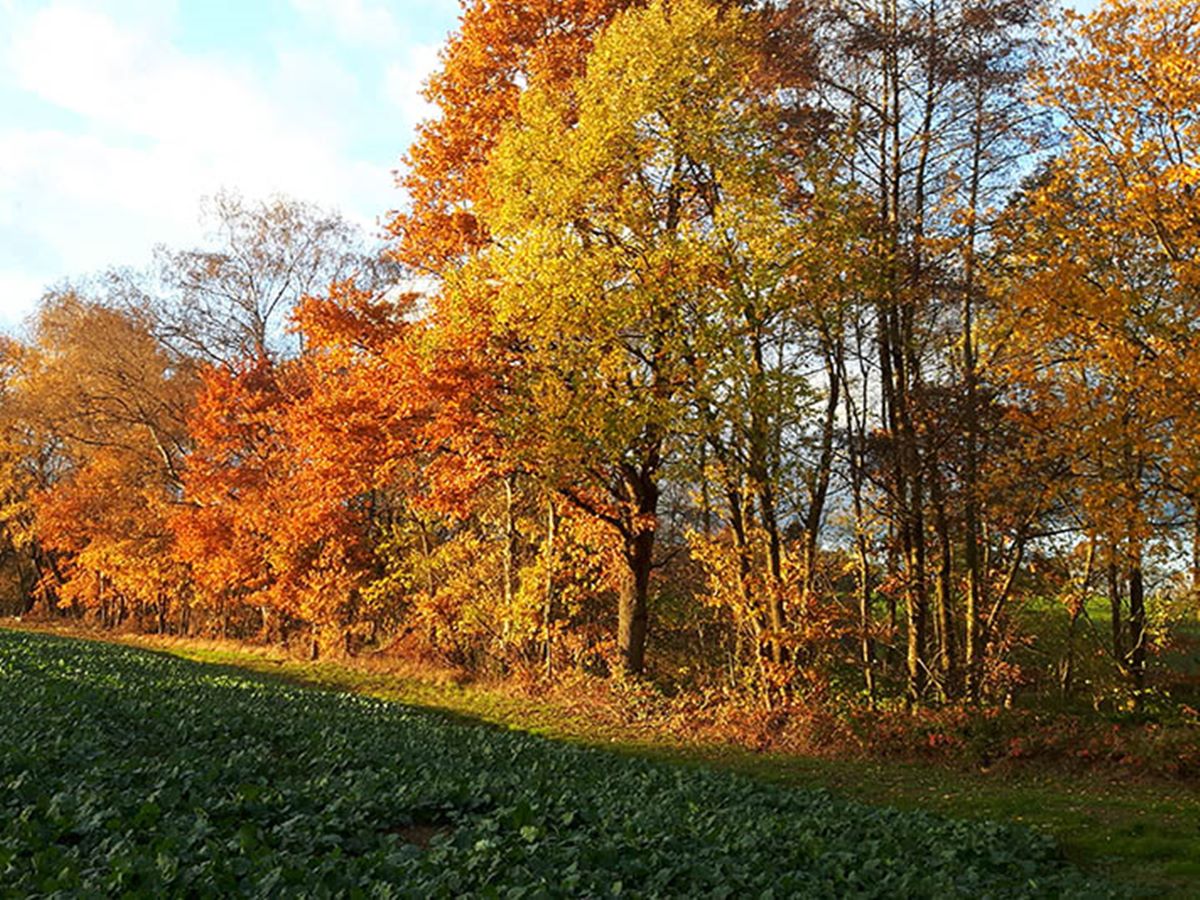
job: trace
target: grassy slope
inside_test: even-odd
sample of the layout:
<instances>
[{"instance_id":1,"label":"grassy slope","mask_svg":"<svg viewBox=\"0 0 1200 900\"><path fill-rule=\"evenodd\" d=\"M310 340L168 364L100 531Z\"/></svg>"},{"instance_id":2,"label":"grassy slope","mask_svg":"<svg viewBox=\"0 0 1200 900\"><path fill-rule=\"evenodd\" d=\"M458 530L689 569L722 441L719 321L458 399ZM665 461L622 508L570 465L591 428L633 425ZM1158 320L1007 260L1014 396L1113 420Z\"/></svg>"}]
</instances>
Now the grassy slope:
<instances>
[{"instance_id":1,"label":"grassy slope","mask_svg":"<svg viewBox=\"0 0 1200 900\"><path fill-rule=\"evenodd\" d=\"M258 649L240 649L201 642L128 637L120 641L163 651L195 661L221 664L328 689L352 691L558 739L681 764L723 768L778 783L827 788L836 793L872 803L931 810L951 816L1017 822L1051 833L1077 863L1155 894L1188 897L1200 890L1200 793L1195 786L1159 782L1131 783L1102 776L1074 777L1038 772L972 773L909 763L818 759L770 753L764 754L734 746L682 744L667 735L601 725L549 703L510 694L496 687L435 682L328 661L306 663ZM99 635L73 632L84 638Z\"/></svg>"}]
</instances>

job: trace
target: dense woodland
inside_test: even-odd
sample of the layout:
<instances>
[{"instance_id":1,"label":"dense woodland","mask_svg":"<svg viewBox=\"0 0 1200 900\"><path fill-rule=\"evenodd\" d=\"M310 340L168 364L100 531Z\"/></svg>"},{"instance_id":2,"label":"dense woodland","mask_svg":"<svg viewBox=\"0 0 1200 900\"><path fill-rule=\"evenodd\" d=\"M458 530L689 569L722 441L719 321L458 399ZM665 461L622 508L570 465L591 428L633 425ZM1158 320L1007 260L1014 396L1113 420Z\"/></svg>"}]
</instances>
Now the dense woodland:
<instances>
[{"instance_id":1,"label":"dense woodland","mask_svg":"<svg viewBox=\"0 0 1200 900\"><path fill-rule=\"evenodd\" d=\"M212 198L205 247L158 250L152 271L116 270L49 290L24 336L3 343L0 406L2 604L11 614L77 617L106 627L284 643L307 655L401 653L495 676L643 678L667 691L744 703L921 706L1019 703L1025 697L1134 708L1170 702L1172 651L1197 622L1200 534L1200 1L1106 0L1095 14L1045 13L1031 0L872 0L816 3L695 0L468 0L426 91L438 110L407 152L382 249L335 214L287 199Z\"/></svg>"}]
</instances>

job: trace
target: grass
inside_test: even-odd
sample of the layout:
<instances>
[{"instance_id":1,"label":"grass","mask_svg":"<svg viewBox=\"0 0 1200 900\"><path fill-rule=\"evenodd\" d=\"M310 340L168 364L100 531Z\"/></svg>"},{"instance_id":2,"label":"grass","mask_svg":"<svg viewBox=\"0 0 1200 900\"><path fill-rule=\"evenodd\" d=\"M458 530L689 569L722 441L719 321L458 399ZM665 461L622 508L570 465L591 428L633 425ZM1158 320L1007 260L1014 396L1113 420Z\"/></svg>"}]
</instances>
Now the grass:
<instances>
[{"instance_id":1,"label":"grass","mask_svg":"<svg viewBox=\"0 0 1200 900\"><path fill-rule=\"evenodd\" d=\"M463 721L523 731L562 741L680 765L732 771L771 783L828 789L835 794L873 804L926 810L958 818L1020 823L1053 836L1071 860L1098 874L1135 887L1140 892L1170 897L1195 896L1200 887L1200 786L1101 774L1074 775L1014 767L1001 772L973 772L902 762L825 759L754 751L739 746L683 743L669 735L601 722L552 702L513 694L496 686L430 679L334 661L302 662L269 651L203 642L128 636L116 639L198 662L221 665L323 689L352 692L449 714ZM98 637L71 630L77 636Z\"/></svg>"},{"instance_id":2,"label":"grass","mask_svg":"<svg viewBox=\"0 0 1200 900\"><path fill-rule=\"evenodd\" d=\"M713 769L685 768L491 727L349 692L308 689L288 681L134 648L56 635L0 632L0 897L55 896L508 897L897 897L1123 897L1132 893L1065 863L1053 841L1026 828L856 803L826 791L796 790Z\"/></svg>"}]
</instances>

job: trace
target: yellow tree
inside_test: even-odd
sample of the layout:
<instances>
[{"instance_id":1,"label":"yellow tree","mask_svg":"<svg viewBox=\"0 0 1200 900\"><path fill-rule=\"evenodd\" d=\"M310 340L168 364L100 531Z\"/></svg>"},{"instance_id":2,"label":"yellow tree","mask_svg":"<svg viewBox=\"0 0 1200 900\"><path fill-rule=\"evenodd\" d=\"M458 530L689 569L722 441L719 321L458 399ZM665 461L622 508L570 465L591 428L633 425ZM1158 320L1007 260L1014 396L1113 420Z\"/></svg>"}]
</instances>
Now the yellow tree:
<instances>
[{"instance_id":1,"label":"yellow tree","mask_svg":"<svg viewBox=\"0 0 1200 900\"><path fill-rule=\"evenodd\" d=\"M720 338L718 324L731 318L727 304L747 302L737 286L755 288L770 267L787 263L789 237L781 171L789 157L769 135L780 123L762 47L764 18L704 0L658 3L618 15L597 40L584 75L568 91L532 86L521 99L518 124L506 130L493 158L487 204L481 211L494 243L449 281L448 293L488 299L496 338L512 352L511 400L504 421L525 465L576 507L610 526L618 558L618 646L621 667L632 673L643 669L662 480L686 433L697 387L708 383L703 370L708 342Z\"/></svg>"}]
</instances>

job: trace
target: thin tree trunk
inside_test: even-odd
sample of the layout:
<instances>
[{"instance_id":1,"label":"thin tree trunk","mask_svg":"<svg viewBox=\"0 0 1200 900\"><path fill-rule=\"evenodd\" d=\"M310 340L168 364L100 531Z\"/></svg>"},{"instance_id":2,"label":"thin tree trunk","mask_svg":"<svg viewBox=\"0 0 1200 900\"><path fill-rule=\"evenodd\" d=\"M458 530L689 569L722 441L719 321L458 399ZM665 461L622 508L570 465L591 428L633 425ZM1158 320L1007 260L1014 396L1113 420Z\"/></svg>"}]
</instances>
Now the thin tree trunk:
<instances>
[{"instance_id":1,"label":"thin tree trunk","mask_svg":"<svg viewBox=\"0 0 1200 900\"><path fill-rule=\"evenodd\" d=\"M749 454L749 473L751 484L757 495L760 522L767 539L767 579L766 603L770 630L769 647L772 662L783 663L785 656L783 636L787 624L783 600L782 545L778 522L777 501L775 494L775 467L770 452L771 438L769 421L761 407L766 401L766 385L764 352L761 324L748 314L747 325L751 334L751 352L752 360L748 450Z\"/></svg>"},{"instance_id":2,"label":"thin tree trunk","mask_svg":"<svg viewBox=\"0 0 1200 900\"><path fill-rule=\"evenodd\" d=\"M1129 606L1128 631L1130 640L1129 668L1134 690L1133 702L1136 708L1140 708L1143 700L1147 657L1146 648L1147 629L1142 560L1140 548L1131 553L1128 574Z\"/></svg>"},{"instance_id":3,"label":"thin tree trunk","mask_svg":"<svg viewBox=\"0 0 1200 900\"><path fill-rule=\"evenodd\" d=\"M505 608L505 621L507 622L512 610L516 591L516 575L517 565L516 561L518 536L515 524L514 507L514 474L509 474L504 479L505 500L504 517L503 592Z\"/></svg>"},{"instance_id":4,"label":"thin tree trunk","mask_svg":"<svg viewBox=\"0 0 1200 900\"><path fill-rule=\"evenodd\" d=\"M771 630L770 644L771 660L776 663L784 663L787 654L784 638L786 619L783 598L782 545L777 519L774 494L770 486L764 486L759 493L759 503L760 519L767 537L767 581L768 587L767 596L769 621Z\"/></svg>"},{"instance_id":5,"label":"thin tree trunk","mask_svg":"<svg viewBox=\"0 0 1200 900\"><path fill-rule=\"evenodd\" d=\"M1074 692L1074 679L1077 623L1085 611L1088 587L1091 581L1095 558L1095 542L1089 539L1088 554L1083 573L1078 585L1075 596L1071 597L1071 603L1066 644L1066 653L1060 679L1060 689L1064 698L1070 698Z\"/></svg>"},{"instance_id":6,"label":"thin tree trunk","mask_svg":"<svg viewBox=\"0 0 1200 900\"><path fill-rule=\"evenodd\" d=\"M1112 649L1113 657L1123 669L1127 660L1124 637L1124 619L1122 590L1117 565L1115 559L1110 558L1107 568L1108 593L1110 602L1112 633ZM1110 548L1110 553L1116 552Z\"/></svg>"},{"instance_id":7,"label":"thin tree trunk","mask_svg":"<svg viewBox=\"0 0 1200 900\"><path fill-rule=\"evenodd\" d=\"M556 510L553 495L547 499L547 530L545 546L544 626L545 630L545 665L547 678L553 677L553 665L552 644L554 605L554 584L557 523Z\"/></svg>"},{"instance_id":8,"label":"thin tree trunk","mask_svg":"<svg viewBox=\"0 0 1200 900\"><path fill-rule=\"evenodd\" d=\"M758 612L750 589L752 564L748 536L748 527L741 492L736 484L727 487L727 495L730 508L730 526L733 532L736 558L736 586L742 606L741 615L753 617L756 631L762 632L763 624L759 619Z\"/></svg>"},{"instance_id":9,"label":"thin tree trunk","mask_svg":"<svg viewBox=\"0 0 1200 900\"><path fill-rule=\"evenodd\" d=\"M908 583L906 593L906 654L907 672L906 697L910 704L919 704L927 679L927 669L926 654L928 623L927 590L925 579L925 555L923 525L923 515L913 508L911 525L906 536L907 564ZM923 499L918 483L914 488L913 503L919 502Z\"/></svg>"},{"instance_id":10,"label":"thin tree trunk","mask_svg":"<svg viewBox=\"0 0 1200 900\"><path fill-rule=\"evenodd\" d=\"M422 555L425 563L426 587L428 598L432 600L436 593L436 585L432 561L433 552L425 522L418 517L416 521L418 526Z\"/></svg>"},{"instance_id":11,"label":"thin tree trunk","mask_svg":"<svg viewBox=\"0 0 1200 900\"><path fill-rule=\"evenodd\" d=\"M1193 497L1192 504L1193 508L1191 562L1191 586L1193 594L1200 596L1200 508L1197 504L1197 500Z\"/></svg>"},{"instance_id":12,"label":"thin tree trunk","mask_svg":"<svg viewBox=\"0 0 1200 900\"><path fill-rule=\"evenodd\" d=\"M820 531L824 515L833 466L834 442L836 432L838 406L841 401L841 380L838 363L841 352L833 347L831 340L826 339L824 356L826 376L829 384L821 435L821 450L818 463L809 484L809 504L804 523L804 547L802 597L805 604L810 601L814 590Z\"/></svg>"},{"instance_id":13,"label":"thin tree trunk","mask_svg":"<svg viewBox=\"0 0 1200 900\"><path fill-rule=\"evenodd\" d=\"M843 354L838 354L837 378L845 383L845 397L844 404L849 443L848 451L857 558L860 659L869 705L874 708L876 695L875 676L875 649L871 634L872 599L871 592L871 568L863 494L865 475L864 447L866 442L861 419L855 412L851 389L845 367Z\"/></svg>"},{"instance_id":14,"label":"thin tree trunk","mask_svg":"<svg viewBox=\"0 0 1200 900\"><path fill-rule=\"evenodd\" d=\"M956 696L958 687L957 656L955 629L952 612L953 594L952 542L940 482L935 475L932 482L934 494L935 526L939 551L936 597L936 611L938 627L938 671L944 700Z\"/></svg>"},{"instance_id":15,"label":"thin tree trunk","mask_svg":"<svg viewBox=\"0 0 1200 900\"><path fill-rule=\"evenodd\" d=\"M973 301L976 288L976 248L978 237L978 211L984 153L983 135L985 83L977 79L974 85L974 113L972 121L972 150L967 213L969 217L966 235L961 316L961 351L966 394L964 467L964 564L966 577L964 653L964 667L967 697L973 703L979 700L979 675L981 666L980 625L979 617L986 604L984 594L986 582L979 552L980 528L978 470L979 420L976 360L973 335L974 321Z\"/></svg>"}]
</instances>

